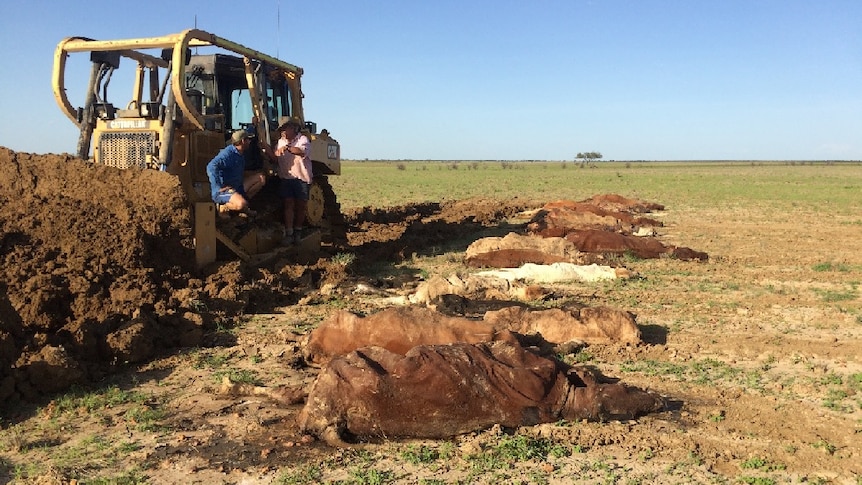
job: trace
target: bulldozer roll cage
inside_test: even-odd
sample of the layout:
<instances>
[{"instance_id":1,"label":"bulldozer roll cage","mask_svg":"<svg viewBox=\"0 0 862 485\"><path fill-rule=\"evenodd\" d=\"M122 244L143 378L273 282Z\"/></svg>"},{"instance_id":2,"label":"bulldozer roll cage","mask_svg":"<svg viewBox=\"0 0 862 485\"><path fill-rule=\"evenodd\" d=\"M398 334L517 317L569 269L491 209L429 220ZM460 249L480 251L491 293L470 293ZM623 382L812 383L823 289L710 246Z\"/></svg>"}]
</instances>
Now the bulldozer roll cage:
<instances>
[{"instance_id":1,"label":"bulldozer roll cage","mask_svg":"<svg viewBox=\"0 0 862 485\"><path fill-rule=\"evenodd\" d=\"M96 40L85 37L68 37L58 43L54 55L52 86L55 101L63 113L80 131L75 153L79 158L121 169L158 169L177 176L197 215L206 204L212 205L206 165L225 145L232 130L245 129L270 146L274 145L280 118L287 117L300 123L310 140L310 153L314 175L307 218L310 224L325 227L328 219L340 218L339 207L326 177L340 174L340 145L324 129L318 133L316 124L306 120L303 109L302 68L203 30L189 29L178 33L155 37L108 40ZM75 53L89 53L90 71L83 106L75 108L67 94L67 59ZM124 59L134 65L131 100L118 106L110 100L109 86ZM259 239L248 243L231 241L216 230L216 237L244 260L271 247ZM269 161L258 147L246 154L246 168L272 173ZM214 260L214 250L198 257L201 264ZM200 242L202 234L197 221L196 240ZM126 80L130 76L127 70L116 76ZM208 234L207 245L216 246Z\"/></svg>"}]
</instances>

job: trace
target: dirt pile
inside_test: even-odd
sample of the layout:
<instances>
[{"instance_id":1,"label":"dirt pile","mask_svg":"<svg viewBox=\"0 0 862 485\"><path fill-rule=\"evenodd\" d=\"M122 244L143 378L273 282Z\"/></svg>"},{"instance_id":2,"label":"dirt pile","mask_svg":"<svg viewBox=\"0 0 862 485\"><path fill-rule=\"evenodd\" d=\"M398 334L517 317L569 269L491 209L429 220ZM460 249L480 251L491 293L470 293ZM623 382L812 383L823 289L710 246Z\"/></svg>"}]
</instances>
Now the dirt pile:
<instances>
[{"instance_id":1,"label":"dirt pile","mask_svg":"<svg viewBox=\"0 0 862 485\"><path fill-rule=\"evenodd\" d=\"M187 288L193 275L194 258L186 200L175 178L157 171L122 171L93 165L68 155L36 155L16 152L0 147L0 350L0 400L16 398L30 399L41 393L59 390L81 381L97 378L110 365L149 358L156 349L199 342L203 318L187 305L193 300Z\"/></svg>"}]
</instances>

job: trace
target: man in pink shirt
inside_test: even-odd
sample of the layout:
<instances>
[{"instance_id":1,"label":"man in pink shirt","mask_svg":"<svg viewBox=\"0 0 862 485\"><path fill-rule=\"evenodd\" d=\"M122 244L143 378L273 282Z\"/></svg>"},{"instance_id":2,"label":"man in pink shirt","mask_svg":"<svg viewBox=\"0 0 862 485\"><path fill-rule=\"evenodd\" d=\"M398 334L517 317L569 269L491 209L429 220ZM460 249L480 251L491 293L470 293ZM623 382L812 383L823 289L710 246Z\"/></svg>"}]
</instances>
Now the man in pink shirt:
<instances>
[{"instance_id":1,"label":"man in pink shirt","mask_svg":"<svg viewBox=\"0 0 862 485\"><path fill-rule=\"evenodd\" d=\"M300 132L301 126L299 122L287 117L280 117L279 124L280 138L277 143L275 153L278 163L278 175L280 179L279 196L284 200L284 214L285 236L281 243L286 245L295 244L300 241L305 218L310 186L313 178L311 162L309 158L310 142L308 138Z\"/></svg>"}]
</instances>

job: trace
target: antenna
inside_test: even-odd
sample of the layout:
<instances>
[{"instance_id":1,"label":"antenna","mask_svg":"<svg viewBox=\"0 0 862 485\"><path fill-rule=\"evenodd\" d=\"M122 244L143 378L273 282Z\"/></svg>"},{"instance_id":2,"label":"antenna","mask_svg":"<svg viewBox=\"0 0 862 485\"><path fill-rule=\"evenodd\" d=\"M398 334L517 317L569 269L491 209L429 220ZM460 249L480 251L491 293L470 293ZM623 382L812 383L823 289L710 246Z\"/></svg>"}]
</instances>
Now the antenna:
<instances>
[{"instance_id":1,"label":"antenna","mask_svg":"<svg viewBox=\"0 0 862 485\"><path fill-rule=\"evenodd\" d=\"M194 28L197 29L197 16L195 13L194 18ZM198 47L195 47L195 55L199 54L198 53Z\"/></svg>"},{"instance_id":2,"label":"antenna","mask_svg":"<svg viewBox=\"0 0 862 485\"><path fill-rule=\"evenodd\" d=\"M280 59L280 55L279 51L280 45L280 0L277 3L277 31L276 54L276 58Z\"/></svg>"}]
</instances>

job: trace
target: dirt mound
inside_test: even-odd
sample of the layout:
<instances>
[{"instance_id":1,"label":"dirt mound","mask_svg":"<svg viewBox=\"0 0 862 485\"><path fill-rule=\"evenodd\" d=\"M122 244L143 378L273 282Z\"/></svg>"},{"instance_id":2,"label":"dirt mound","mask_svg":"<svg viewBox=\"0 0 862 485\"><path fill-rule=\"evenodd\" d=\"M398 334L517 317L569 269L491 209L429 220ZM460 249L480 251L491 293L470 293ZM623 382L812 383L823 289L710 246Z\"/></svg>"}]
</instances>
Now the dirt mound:
<instances>
[{"instance_id":1,"label":"dirt mound","mask_svg":"<svg viewBox=\"0 0 862 485\"><path fill-rule=\"evenodd\" d=\"M193 342L200 339L201 318L184 305L188 301L177 291L188 287L194 259L187 204L175 177L156 171L122 171L94 165L67 155L36 155L16 152L0 147L0 304L0 397L3 401L17 394L24 398L65 388L76 382L97 377L106 371L105 363L116 364L150 357L155 348Z\"/></svg>"}]
</instances>

